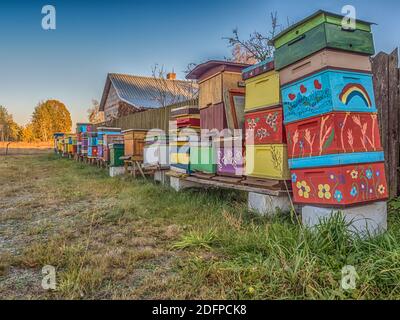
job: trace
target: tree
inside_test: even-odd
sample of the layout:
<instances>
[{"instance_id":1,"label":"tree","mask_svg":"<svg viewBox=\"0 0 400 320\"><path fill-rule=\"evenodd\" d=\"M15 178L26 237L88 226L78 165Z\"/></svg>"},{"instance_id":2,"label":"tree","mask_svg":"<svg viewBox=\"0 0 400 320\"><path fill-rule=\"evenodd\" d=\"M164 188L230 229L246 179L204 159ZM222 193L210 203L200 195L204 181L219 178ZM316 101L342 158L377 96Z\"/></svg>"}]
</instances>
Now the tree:
<instances>
[{"instance_id":1,"label":"tree","mask_svg":"<svg viewBox=\"0 0 400 320\"><path fill-rule=\"evenodd\" d=\"M270 13L271 22L271 26L270 30L264 34L255 30L246 41L239 36L238 28L235 28L232 33L232 36L228 37L224 37L223 39L228 41L229 46L233 48L232 51L232 60L236 62L253 63L256 61L260 62L268 58L273 57L274 47L271 43L272 38L274 38L277 34L278 29L281 29L281 25L278 24L277 13L278 12Z\"/></svg>"},{"instance_id":2,"label":"tree","mask_svg":"<svg viewBox=\"0 0 400 320\"><path fill-rule=\"evenodd\" d=\"M195 99L198 95L198 86L195 82L191 81L182 82L174 79L170 80L167 79L166 73L164 70L164 66L160 66L156 63L152 68L152 76L156 83L155 90L154 99L158 102L161 107L164 107L186 101Z\"/></svg>"},{"instance_id":3,"label":"tree","mask_svg":"<svg viewBox=\"0 0 400 320\"><path fill-rule=\"evenodd\" d=\"M40 103L36 106L32 116L32 129L34 138L41 141L50 141L52 137L55 132L71 132L72 122L70 114L65 105L61 102L57 100L47 100L47 101Z\"/></svg>"},{"instance_id":4,"label":"tree","mask_svg":"<svg viewBox=\"0 0 400 320\"><path fill-rule=\"evenodd\" d=\"M88 110L87 109L89 122L94 124L101 123L105 121L104 116L104 112L100 111L100 106L99 102L95 99L92 99L92 105Z\"/></svg>"},{"instance_id":5,"label":"tree","mask_svg":"<svg viewBox=\"0 0 400 320\"><path fill-rule=\"evenodd\" d=\"M22 128L20 134L20 140L24 142L33 142L36 140L34 135L33 128L33 124L31 123L23 127Z\"/></svg>"},{"instance_id":6,"label":"tree","mask_svg":"<svg viewBox=\"0 0 400 320\"><path fill-rule=\"evenodd\" d=\"M6 108L2 106L0 106L0 141L15 141L19 140L20 128L17 123L13 120L13 115L9 114Z\"/></svg>"}]
</instances>

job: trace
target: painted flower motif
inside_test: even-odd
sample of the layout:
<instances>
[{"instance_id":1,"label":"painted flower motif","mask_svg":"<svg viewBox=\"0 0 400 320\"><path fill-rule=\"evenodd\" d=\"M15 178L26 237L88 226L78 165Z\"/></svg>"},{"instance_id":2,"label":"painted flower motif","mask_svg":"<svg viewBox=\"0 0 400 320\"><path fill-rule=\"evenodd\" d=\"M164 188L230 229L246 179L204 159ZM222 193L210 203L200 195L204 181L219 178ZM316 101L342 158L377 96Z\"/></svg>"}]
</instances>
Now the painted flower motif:
<instances>
[{"instance_id":1,"label":"painted flower motif","mask_svg":"<svg viewBox=\"0 0 400 320\"><path fill-rule=\"evenodd\" d=\"M277 130L277 126L276 122L277 122L278 113L276 111L274 114L270 113L266 116L266 124L270 127L275 131Z\"/></svg>"},{"instance_id":2,"label":"painted flower motif","mask_svg":"<svg viewBox=\"0 0 400 320\"><path fill-rule=\"evenodd\" d=\"M334 174L330 174L329 178L332 180L335 180L335 175Z\"/></svg>"},{"instance_id":3,"label":"painted flower motif","mask_svg":"<svg viewBox=\"0 0 400 320\"><path fill-rule=\"evenodd\" d=\"M296 186L299 190L298 191L298 195L307 199L309 198L309 194L311 189L310 188L307 184L307 182L303 180L303 181L300 182L299 180L296 185Z\"/></svg>"},{"instance_id":4,"label":"painted flower motif","mask_svg":"<svg viewBox=\"0 0 400 320\"><path fill-rule=\"evenodd\" d=\"M319 185L318 186L318 197L322 199L331 199L330 186L327 184L321 184Z\"/></svg>"},{"instance_id":5,"label":"painted flower motif","mask_svg":"<svg viewBox=\"0 0 400 320\"><path fill-rule=\"evenodd\" d=\"M378 186L378 191L381 195L385 193L385 186L381 185Z\"/></svg>"},{"instance_id":6,"label":"painted flower motif","mask_svg":"<svg viewBox=\"0 0 400 320\"><path fill-rule=\"evenodd\" d=\"M297 176L294 172L291 176L291 179L294 184L297 180Z\"/></svg>"},{"instance_id":7,"label":"painted flower motif","mask_svg":"<svg viewBox=\"0 0 400 320\"><path fill-rule=\"evenodd\" d=\"M371 187L369 190L370 195L371 194L373 193L373 189Z\"/></svg>"},{"instance_id":8,"label":"painted flower motif","mask_svg":"<svg viewBox=\"0 0 400 320\"><path fill-rule=\"evenodd\" d=\"M353 197L355 197L358 193L356 186L353 186L350 192L350 195Z\"/></svg>"},{"instance_id":9,"label":"painted flower motif","mask_svg":"<svg viewBox=\"0 0 400 320\"><path fill-rule=\"evenodd\" d=\"M254 119L249 119L248 122L248 129L250 130L254 130L257 125L257 121Z\"/></svg>"},{"instance_id":10,"label":"painted flower motif","mask_svg":"<svg viewBox=\"0 0 400 320\"><path fill-rule=\"evenodd\" d=\"M343 195L341 191L340 190L336 190L334 194L334 198L339 202L341 202L343 198Z\"/></svg>"},{"instance_id":11,"label":"painted flower motif","mask_svg":"<svg viewBox=\"0 0 400 320\"><path fill-rule=\"evenodd\" d=\"M353 169L350 174L352 178L353 179L357 179L358 177L358 171Z\"/></svg>"},{"instance_id":12,"label":"painted flower motif","mask_svg":"<svg viewBox=\"0 0 400 320\"><path fill-rule=\"evenodd\" d=\"M376 176L379 177L380 175L380 171L378 169L376 172Z\"/></svg>"},{"instance_id":13,"label":"painted flower motif","mask_svg":"<svg viewBox=\"0 0 400 320\"><path fill-rule=\"evenodd\" d=\"M371 169L367 169L365 173L366 173L366 177L369 179L371 179L373 177L373 173Z\"/></svg>"}]
</instances>

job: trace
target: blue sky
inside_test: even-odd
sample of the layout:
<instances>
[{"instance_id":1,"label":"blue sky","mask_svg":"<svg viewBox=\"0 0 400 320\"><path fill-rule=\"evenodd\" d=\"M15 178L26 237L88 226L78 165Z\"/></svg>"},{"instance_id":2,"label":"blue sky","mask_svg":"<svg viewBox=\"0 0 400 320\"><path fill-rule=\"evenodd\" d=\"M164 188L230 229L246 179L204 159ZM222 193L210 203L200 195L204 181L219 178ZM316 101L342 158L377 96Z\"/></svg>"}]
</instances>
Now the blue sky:
<instances>
[{"instance_id":1,"label":"blue sky","mask_svg":"<svg viewBox=\"0 0 400 320\"><path fill-rule=\"evenodd\" d=\"M400 1L394 0L349 0L345 1L323 0L318 1L294 0L157 0L69 1L1 0L0 5L0 104L6 106L20 124L28 123L34 107L40 101L50 98L59 99L67 105L74 121L85 121L87 117L86 111L93 98L100 100L107 72L117 72L150 76L152 66L156 63L164 65L167 70L175 70L181 78L188 63L199 62L212 58L220 59L230 55L230 51L222 37L229 35L234 27L238 27L241 34L245 36L254 30L269 30L269 12L277 11L281 22L299 20L319 9L323 9L339 13L343 5L350 4L356 6L358 18L375 22L374 31L376 51L390 51L400 44ZM57 30L45 31L41 28L41 8L47 4L55 5L57 12Z\"/></svg>"}]
</instances>

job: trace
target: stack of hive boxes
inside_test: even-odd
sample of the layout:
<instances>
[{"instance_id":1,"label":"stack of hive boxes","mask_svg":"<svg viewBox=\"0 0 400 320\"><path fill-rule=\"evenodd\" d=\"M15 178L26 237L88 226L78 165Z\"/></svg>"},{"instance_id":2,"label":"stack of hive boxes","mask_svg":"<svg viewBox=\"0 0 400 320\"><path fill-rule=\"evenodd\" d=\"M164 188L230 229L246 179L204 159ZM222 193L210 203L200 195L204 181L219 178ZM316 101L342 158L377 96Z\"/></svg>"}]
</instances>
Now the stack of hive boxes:
<instances>
[{"instance_id":1,"label":"stack of hive boxes","mask_svg":"<svg viewBox=\"0 0 400 320\"><path fill-rule=\"evenodd\" d=\"M303 205L303 215L307 212L318 213L321 207L335 208L382 200L388 197L384 166L384 159L380 139L369 56L375 53L371 31L371 23L356 20L356 29L346 31L346 26L342 26L342 17L328 12L319 11L279 34L273 41L276 48L275 55L275 68L279 70L288 147L289 165L291 172L294 202Z\"/></svg>"},{"instance_id":2,"label":"stack of hive boxes","mask_svg":"<svg viewBox=\"0 0 400 320\"><path fill-rule=\"evenodd\" d=\"M213 176L217 173L223 175L242 175L243 160L241 152L236 154L236 158L232 154L233 132L225 135L227 129L235 129L238 125L238 121L235 107L236 97L244 95L244 91L240 86L242 81L241 76L241 71L249 65L245 64L232 62L211 60L197 66L187 75L187 79L197 80L199 85L199 96L200 124L202 135L199 142L192 144L190 158L191 170L196 171ZM218 138L229 136L225 141Z\"/></svg>"},{"instance_id":3,"label":"stack of hive boxes","mask_svg":"<svg viewBox=\"0 0 400 320\"><path fill-rule=\"evenodd\" d=\"M113 143L115 138L116 139L116 143L120 143L123 142L123 137L121 133L121 129L120 128L98 127L97 130L97 145L98 143L97 157L99 160L107 162L109 161L108 144Z\"/></svg>"},{"instance_id":4,"label":"stack of hive boxes","mask_svg":"<svg viewBox=\"0 0 400 320\"><path fill-rule=\"evenodd\" d=\"M200 128L199 109L195 106L184 106L171 110L171 118L169 131L170 137L169 151L170 159L170 169L180 174L190 174L192 169L190 164L191 144L198 141L198 137L200 132Z\"/></svg>"},{"instance_id":5,"label":"stack of hive boxes","mask_svg":"<svg viewBox=\"0 0 400 320\"><path fill-rule=\"evenodd\" d=\"M67 134L67 140L68 138L67 145L67 151L69 155L73 155L76 154L77 150L77 135L75 134Z\"/></svg>"},{"instance_id":6,"label":"stack of hive boxes","mask_svg":"<svg viewBox=\"0 0 400 320\"><path fill-rule=\"evenodd\" d=\"M274 67L274 61L270 59L250 67L243 71L243 78L246 84L245 117L246 145L246 184L258 184L275 186L280 188L284 188L283 181L290 180L290 175L288 167L287 148L284 128L283 123L283 113L280 94L279 74Z\"/></svg>"},{"instance_id":7,"label":"stack of hive boxes","mask_svg":"<svg viewBox=\"0 0 400 320\"><path fill-rule=\"evenodd\" d=\"M54 140L54 149L55 153L62 153L60 152L62 149L62 144L61 142L63 138L64 134L65 133L60 133L58 132L53 134Z\"/></svg>"},{"instance_id":8,"label":"stack of hive boxes","mask_svg":"<svg viewBox=\"0 0 400 320\"><path fill-rule=\"evenodd\" d=\"M77 154L81 156L87 156L88 144L88 133L92 131L94 129L93 128L92 124L88 123L77 123L76 129L77 139Z\"/></svg>"},{"instance_id":9,"label":"stack of hive boxes","mask_svg":"<svg viewBox=\"0 0 400 320\"><path fill-rule=\"evenodd\" d=\"M90 159L95 159L97 158L98 148L98 141L97 132L88 132L87 135L87 157Z\"/></svg>"},{"instance_id":10,"label":"stack of hive boxes","mask_svg":"<svg viewBox=\"0 0 400 320\"><path fill-rule=\"evenodd\" d=\"M148 132L145 139L144 154L144 161L143 163L145 167L150 167L155 166L160 169L164 169L169 168L169 158L168 141L168 137L163 130L153 129Z\"/></svg>"}]
</instances>

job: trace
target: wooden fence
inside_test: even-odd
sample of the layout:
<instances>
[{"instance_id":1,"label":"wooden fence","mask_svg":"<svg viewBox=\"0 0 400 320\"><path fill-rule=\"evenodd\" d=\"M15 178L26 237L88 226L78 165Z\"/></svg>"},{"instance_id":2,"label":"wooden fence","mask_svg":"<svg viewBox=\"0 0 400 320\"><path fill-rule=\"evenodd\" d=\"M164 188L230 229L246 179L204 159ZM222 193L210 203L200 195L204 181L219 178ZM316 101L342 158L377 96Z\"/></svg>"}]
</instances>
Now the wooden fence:
<instances>
[{"instance_id":1,"label":"wooden fence","mask_svg":"<svg viewBox=\"0 0 400 320\"><path fill-rule=\"evenodd\" d=\"M97 127L104 126L121 128L122 130L131 129L161 129L168 133L170 116L171 110L178 107L182 106L191 105L198 105L198 100L196 99L191 100L164 107L131 114L96 125Z\"/></svg>"},{"instance_id":2,"label":"wooden fence","mask_svg":"<svg viewBox=\"0 0 400 320\"><path fill-rule=\"evenodd\" d=\"M400 167L399 161L400 133L400 96L399 92L400 84L400 74L398 56L398 47L390 54L381 52L372 58L372 66L374 78L374 88L375 98L378 110L378 115L380 126L380 132L385 155L385 161L386 175L391 198L399 195L400 187L399 169Z\"/></svg>"}]
</instances>

